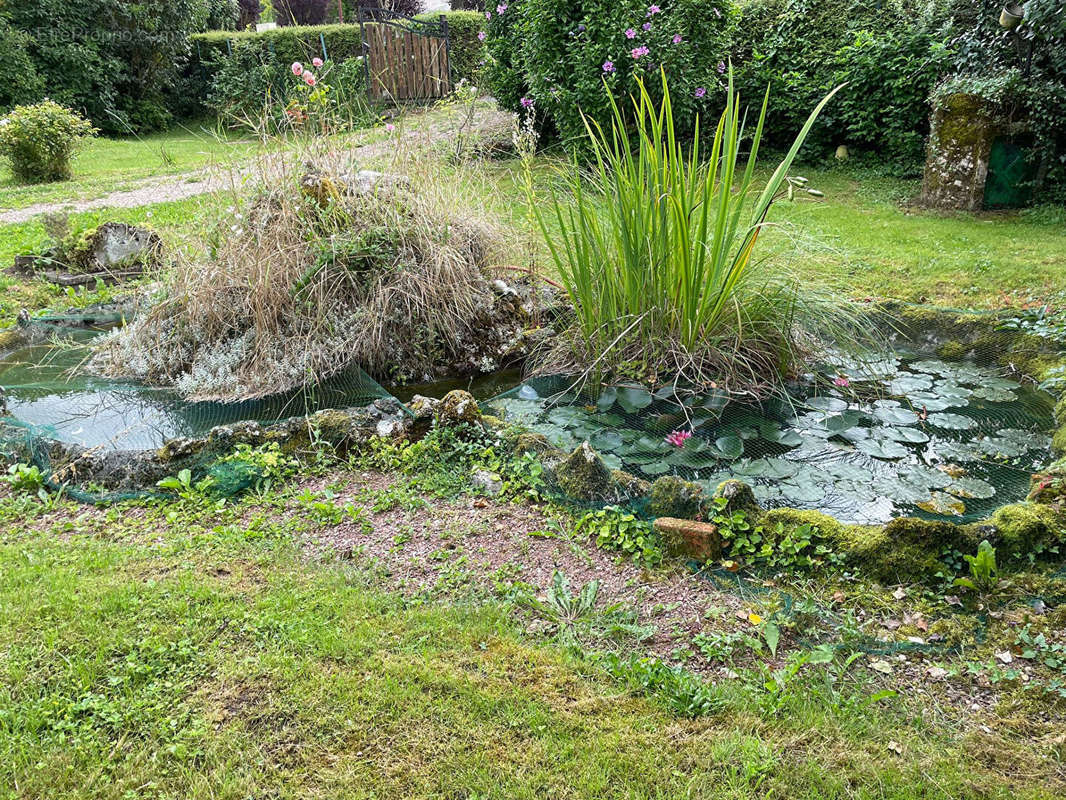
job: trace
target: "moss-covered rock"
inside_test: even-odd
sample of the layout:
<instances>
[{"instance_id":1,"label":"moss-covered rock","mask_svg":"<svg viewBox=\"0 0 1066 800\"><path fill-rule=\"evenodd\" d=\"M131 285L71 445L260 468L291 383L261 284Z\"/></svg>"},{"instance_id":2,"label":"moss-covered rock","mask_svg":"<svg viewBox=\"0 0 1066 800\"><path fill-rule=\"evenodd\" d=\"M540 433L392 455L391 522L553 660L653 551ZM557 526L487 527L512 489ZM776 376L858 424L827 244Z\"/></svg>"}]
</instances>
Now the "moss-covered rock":
<instances>
[{"instance_id":1,"label":"moss-covered rock","mask_svg":"<svg viewBox=\"0 0 1066 800\"><path fill-rule=\"evenodd\" d=\"M529 453L540 456L548 456L563 453L553 446L544 435L536 433L526 432L519 434L515 441L513 451L515 455L520 456Z\"/></svg>"},{"instance_id":2,"label":"moss-covered rock","mask_svg":"<svg viewBox=\"0 0 1066 800\"><path fill-rule=\"evenodd\" d=\"M970 348L962 342L957 340L950 340L940 344L937 348L936 352L939 357L946 360L959 360L965 358L970 351Z\"/></svg>"},{"instance_id":3,"label":"moss-covered rock","mask_svg":"<svg viewBox=\"0 0 1066 800\"><path fill-rule=\"evenodd\" d=\"M659 516L686 519L701 519L704 515L704 506L708 499L702 487L675 476L661 476L650 486L648 512L650 516L659 517Z\"/></svg>"},{"instance_id":4,"label":"moss-covered rock","mask_svg":"<svg viewBox=\"0 0 1066 800\"><path fill-rule=\"evenodd\" d=\"M882 527L843 527L839 532L848 562L872 577L885 583L904 583L919 582L933 577L943 569L942 554L946 551L974 552L980 539L974 526L957 525L953 523L912 518L897 518Z\"/></svg>"},{"instance_id":5,"label":"moss-covered rock","mask_svg":"<svg viewBox=\"0 0 1066 800\"><path fill-rule=\"evenodd\" d=\"M611 473L612 480L622 496L629 498L634 498L646 496L651 492L652 486L649 482L622 470L616 470Z\"/></svg>"},{"instance_id":6,"label":"moss-covered rock","mask_svg":"<svg viewBox=\"0 0 1066 800\"><path fill-rule=\"evenodd\" d=\"M759 516L762 512L751 487L742 481L732 479L723 482L716 488L713 497L717 499L724 499L726 503L721 511L727 514L741 512L753 518Z\"/></svg>"},{"instance_id":7,"label":"moss-covered rock","mask_svg":"<svg viewBox=\"0 0 1066 800\"><path fill-rule=\"evenodd\" d=\"M1047 546L1063 541L1064 537L1063 517L1050 506L1038 503L1020 503L1001 507L995 511L989 521L990 525L995 528L995 540L998 546L1004 547L1008 555L1026 556Z\"/></svg>"},{"instance_id":8,"label":"moss-covered rock","mask_svg":"<svg viewBox=\"0 0 1066 800\"><path fill-rule=\"evenodd\" d=\"M555 479L561 491L572 498L584 501L598 501L614 499L616 494L611 472L597 453L586 440L555 468Z\"/></svg>"},{"instance_id":9,"label":"moss-covered rock","mask_svg":"<svg viewBox=\"0 0 1066 800\"><path fill-rule=\"evenodd\" d=\"M475 398L468 392L461 390L454 390L449 392L441 401L436 411L436 418L438 423L444 426L471 425L479 423L481 419L481 411Z\"/></svg>"}]
</instances>

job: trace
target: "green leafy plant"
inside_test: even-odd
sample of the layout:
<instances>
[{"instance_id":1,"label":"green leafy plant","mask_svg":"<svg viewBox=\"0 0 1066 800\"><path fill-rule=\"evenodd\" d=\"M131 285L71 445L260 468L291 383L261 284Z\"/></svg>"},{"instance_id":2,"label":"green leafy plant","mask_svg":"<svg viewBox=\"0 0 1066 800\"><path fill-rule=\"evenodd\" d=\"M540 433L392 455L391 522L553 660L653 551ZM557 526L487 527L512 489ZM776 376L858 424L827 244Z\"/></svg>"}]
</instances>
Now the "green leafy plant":
<instances>
[{"instance_id":1,"label":"green leafy plant","mask_svg":"<svg viewBox=\"0 0 1066 800\"><path fill-rule=\"evenodd\" d=\"M964 559L969 565L970 573L969 577L960 577L955 579L954 584L969 589L982 595L986 595L993 592L999 587L999 583L995 549L988 540L984 540L980 544L976 555L965 555Z\"/></svg>"},{"instance_id":2,"label":"green leafy plant","mask_svg":"<svg viewBox=\"0 0 1066 800\"><path fill-rule=\"evenodd\" d=\"M629 556L636 562L648 566L655 566L661 563L663 558L662 543L651 523L639 519L634 515L616 506L609 506L601 510L589 512L581 518L575 527L575 533L585 533L595 537L596 545L605 549L621 551Z\"/></svg>"},{"instance_id":3,"label":"green leafy plant","mask_svg":"<svg viewBox=\"0 0 1066 800\"><path fill-rule=\"evenodd\" d=\"M631 692L652 697L662 702L676 714L692 718L718 713L725 707L726 701L719 689L702 681L696 676L679 667L671 666L658 659L631 657L626 658L614 653L608 653L600 656L600 661L608 673Z\"/></svg>"},{"instance_id":4,"label":"green leafy plant","mask_svg":"<svg viewBox=\"0 0 1066 800\"><path fill-rule=\"evenodd\" d=\"M593 580L584 585L576 594L571 592L568 579L560 570L553 573L551 585L547 588L545 600L526 598L523 602L539 615L556 626L558 639L568 647L581 649L583 640L593 637L631 637L644 640L654 632L653 627L638 625L634 614L620 604L611 604L600 610L596 609L600 584L598 580Z\"/></svg>"},{"instance_id":5,"label":"green leafy plant","mask_svg":"<svg viewBox=\"0 0 1066 800\"><path fill-rule=\"evenodd\" d=\"M589 175L574 167L566 174L567 196L553 195L550 217L536 207L538 221L562 282L575 309L575 324L545 358L551 367L562 372L589 370L596 385L632 371L630 364L678 366L671 378L702 385L714 379L723 389L763 393L800 367L809 355L808 334L825 334L840 342L857 340L841 330L858 322L854 315L800 287L786 274L752 256L774 200L798 187L807 192L803 179L789 180L788 171L811 125L836 90L821 101L764 187L757 191L754 171L763 132L766 99L747 149L740 146L746 136L741 105L730 80L726 104L706 150L698 127L690 140L682 141L675 128L672 96L667 88L658 107L642 81L634 101L636 145L631 145L629 122L613 99L610 134L594 120L586 119L587 133L595 159Z\"/></svg>"},{"instance_id":6,"label":"green leafy plant","mask_svg":"<svg viewBox=\"0 0 1066 800\"><path fill-rule=\"evenodd\" d=\"M716 498L714 502L715 512L710 520L717 526L724 545L728 561L748 565L761 565L773 568L810 568L824 564L839 564L843 557L834 551L817 526L806 523L790 526L778 521L772 528L753 524L746 513L742 511L725 512L728 501L723 498Z\"/></svg>"},{"instance_id":7,"label":"green leafy plant","mask_svg":"<svg viewBox=\"0 0 1066 800\"><path fill-rule=\"evenodd\" d=\"M77 113L50 100L33 105L16 107L0 120L0 159L6 161L17 181L24 183L38 183L71 179L72 175L71 160L82 140L93 135L95 131L91 124Z\"/></svg>"},{"instance_id":8,"label":"green leafy plant","mask_svg":"<svg viewBox=\"0 0 1066 800\"><path fill-rule=\"evenodd\" d=\"M155 483L158 488L173 492L183 499L187 500L196 499L204 496L215 482L209 476L194 482L191 470L186 468L179 471L177 475L167 477Z\"/></svg>"},{"instance_id":9,"label":"green leafy plant","mask_svg":"<svg viewBox=\"0 0 1066 800\"><path fill-rule=\"evenodd\" d=\"M22 463L17 463L9 466L4 479L14 491L19 492L36 494L42 500L47 499L46 479L44 473L35 465L29 465Z\"/></svg>"}]
</instances>

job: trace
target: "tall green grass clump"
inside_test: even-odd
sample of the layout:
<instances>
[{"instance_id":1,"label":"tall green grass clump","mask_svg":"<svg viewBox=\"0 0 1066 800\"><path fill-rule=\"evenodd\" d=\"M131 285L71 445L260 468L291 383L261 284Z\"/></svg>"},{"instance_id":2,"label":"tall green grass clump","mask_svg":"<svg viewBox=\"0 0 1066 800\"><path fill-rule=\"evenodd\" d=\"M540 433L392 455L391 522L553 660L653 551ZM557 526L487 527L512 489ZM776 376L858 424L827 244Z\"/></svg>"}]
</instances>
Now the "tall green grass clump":
<instances>
[{"instance_id":1,"label":"tall green grass clump","mask_svg":"<svg viewBox=\"0 0 1066 800\"><path fill-rule=\"evenodd\" d=\"M739 393L764 394L801 369L827 340L854 341L855 315L802 283L777 264L753 257L774 200L806 189L806 179L788 177L789 168L818 115L836 90L819 103L765 186L756 189L754 174L767 108L768 92L747 152L741 150L746 137L743 112L730 75L726 105L706 150L698 121L690 141L681 141L675 130L670 93L663 76L663 101L657 106L641 82L633 104L635 116L631 125L613 100L611 133L589 118L585 121L593 155L591 169L572 169L564 180L568 191L554 194L548 213L537 211L539 223L575 312L574 325L549 354L541 369L574 373L588 371L597 382L633 378L653 383L667 381L717 385Z\"/></svg>"}]
</instances>

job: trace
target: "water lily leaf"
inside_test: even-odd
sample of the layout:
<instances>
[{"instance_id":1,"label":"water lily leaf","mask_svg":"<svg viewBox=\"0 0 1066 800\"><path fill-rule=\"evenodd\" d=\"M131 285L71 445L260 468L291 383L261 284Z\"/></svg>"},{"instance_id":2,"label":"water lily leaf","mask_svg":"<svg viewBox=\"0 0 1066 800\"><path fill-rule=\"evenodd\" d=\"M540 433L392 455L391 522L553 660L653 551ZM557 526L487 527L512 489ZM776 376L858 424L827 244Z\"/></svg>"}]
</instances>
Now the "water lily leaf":
<instances>
[{"instance_id":1,"label":"water lily leaf","mask_svg":"<svg viewBox=\"0 0 1066 800\"><path fill-rule=\"evenodd\" d=\"M961 500L949 494L942 492L933 492L929 501L917 503L917 507L929 513L942 516L964 516L966 509L966 504Z\"/></svg>"},{"instance_id":2,"label":"water lily leaf","mask_svg":"<svg viewBox=\"0 0 1066 800\"><path fill-rule=\"evenodd\" d=\"M908 454L908 450L903 446L895 441L887 440L876 440L871 438L860 441L856 443L856 449L866 454L875 458L887 460L894 460L904 457Z\"/></svg>"},{"instance_id":3,"label":"water lily leaf","mask_svg":"<svg viewBox=\"0 0 1066 800\"><path fill-rule=\"evenodd\" d=\"M623 463L622 459L617 455L609 453L600 453L601 461L611 470L618 470L622 469Z\"/></svg>"},{"instance_id":4,"label":"water lily leaf","mask_svg":"<svg viewBox=\"0 0 1066 800\"><path fill-rule=\"evenodd\" d=\"M917 391L923 391L931 389L933 385L933 380L930 376L922 374L908 374L904 373L896 376L891 379L884 382L891 394L899 396L904 396Z\"/></svg>"},{"instance_id":5,"label":"water lily leaf","mask_svg":"<svg viewBox=\"0 0 1066 800\"><path fill-rule=\"evenodd\" d=\"M930 436L918 428L906 427L883 427L879 432L883 438L903 443L920 444L930 441Z\"/></svg>"},{"instance_id":6,"label":"water lily leaf","mask_svg":"<svg viewBox=\"0 0 1066 800\"><path fill-rule=\"evenodd\" d=\"M523 383L520 387L518 393L518 397L523 400L539 400L540 397L536 390L530 385Z\"/></svg>"},{"instance_id":7,"label":"water lily leaf","mask_svg":"<svg viewBox=\"0 0 1066 800\"><path fill-rule=\"evenodd\" d=\"M724 458L732 460L739 458L743 455L744 450L744 446L742 438L736 435L725 435L716 440L715 445L719 452Z\"/></svg>"},{"instance_id":8,"label":"water lily leaf","mask_svg":"<svg viewBox=\"0 0 1066 800\"><path fill-rule=\"evenodd\" d=\"M824 487L812 482L797 482L793 480L786 480L776 484L780 494L790 502L798 504L809 504L816 503L824 499L826 492Z\"/></svg>"},{"instance_id":9,"label":"water lily leaf","mask_svg":"<svg viewBox=\"0 0 1066 800\"><path fill-rule=\"evenodd\" d=\"M918 422L918 415L912 411L904 408L881 407L874 410L874 416L884 424L894 426L905 426L912 425Z\"/></svg>"},{"instance_id":10,"label":"water lily leaf","mask_svg":"<svg viewBox=\"0 0 1066 800\"><path fill-rule=\"evenodd\" d=\"M623 439L618 433L611 431L600 431L592 434L589 440L592 447L599 452L606 451L614 451L623 445Z\"/></svg>"},{"instance_id":11,"label":"water lily leaf","mask_svg":"<svg viewBox=\"0 0 1066 800\"><path fill-rule=\"evenodd\" d=\"M864 420L866 415L859 411L853 410L848 410L843 413L828 417L821 421L821 426L831 433L837 433L857 426L860 422Z\"/></svg>"},{"instance_id":12,"label":"water lily leaf","mask_svg":"<svg viewBox=\"0 0 1066 800\"><path fill-rule=\"evenodd\" d=\"M1018 429L1000 429L996 431L998 436L1016 443L1025 447L1030 450L1046 450L1051 448L1051 437L1046 434Z\"/></svg>"},{"instance_id":13,"label":"water lily leaf","mask_svg":"<svg viewBox=\"0 0 1066 800\"><path fill-rule=\"evenodd\" d=\"M952 367L945 362L933 359L928 359L924 360L912 362L907 367L918 372L939 375L948 375L952 373Z\"/></svg>"},{"instance_id":14,"label":"water lily leaf","mask_svg":"<svg viewBox=\"0 0 1066 800\"><path fill-rule=\"evenodd\" d=\"M947 461L961 463L977 461L981 460L982 456L977 450L968 443L958 442L944 442L935 442L933 448L936 454L941 458Z\"/></svg>"},{"instance_id":15,"label":"water lily leaf","mask_svg":"<svg viewBox=\"0 0 1066 800\"><path fill-rule=\"evenodd\" d=\"M957 414L949 413L935 413L929 415L928 422L933 426L949 430L968 430L976 427L976 421L969 417Z\"/></svg>"},{"instance_id":16,"label":"water lily leaf","mask_svg":"<svg viewBox=\"0 0 1066 800\"><path fill-rule=\"evenodd\" d=\"M930 488L906 473L880 477L873 485L874 490L880 495L889 498L898 503L914 505L932 500Z\"/></svg>"},{"instance_id":17,"label":"water lily leaf","mask_svg":"<svg viewBox=\"0 0 1066 800\"><path fill-rule=\"evenodd\" d=\"M982 399L992 402L1009 402L1015 399L1015 394L1013 390L994 386L984 385L974 389L973 396Z\"/></svg>"},{"instance_id":18,"label":"water lily leaf","mask_svg":"<svg viewBox=\"0 0 1066 800\"><path fill-rule=\"evenodd\" d=\"M1028 448L1015 440L1001 437L991 437L974 442L974 447L979 451L991 457L1008 459L1017 458L1023 456Z\"/></svg>"},{"instance_id":19,"label":"water lily leaf","mask_svg":"<svg viewBox=\"0 0 1066 800\"><path fill-rule=\"evenodd\" d=\"M838 412L843 411L848 408L848 403L841 398L825 396L818 396L807 399L806 405L813 409L826 412Z\"/></svg>"},{"instance_id":20,"label":"water lily leaf","mask_svg":"<svg viewBox=\"0 0 1066 800\"><path fill-rule=\"evenodd\" d=\"M958 405L960 401L964 401L973 396L973 390L948 380L937 382L932 391L940 397L953 402Z\"/></svg>"},{"instance_id":21,"label":"water lily leaf","mask_svg":"<svg viewBox=\"0 0 1066 800\"><path fill-rule=\"evenodd\" d=\"M641 468L644 473L651 476L657 476L662 475L670 471L671 466L665 461L658 461L644 465Z\"/></svg>"},{"instance_id":22,"label":"water lily leaf","mask_svg":"<svg viewBox=\"0 0 1066 800\"><path fill-rule=\"evenodd\" d=\"M981 479L970 477L961 477L954 480L947 488L948 492L960 498L989 499L995 496L996 490L993 485Z\"/></svg>"},{"instance_id":23,"label":"water lily leaf","mask_svg":"<svg viewBox=\"0 0 1066 800\"><path fill-rule=\"evenodd\" d=\"M782 429L775 424L763 424L760 428L761 437L768 442L781 445L787 447L795 447L799 446L804 442L802 437L796 430L788 430Z\"/></svg>"},{"instance_id":24,"label":"water lily leaf","mask_svg":"<svg viewBox=\"0 0 1066 800\"><path fill-rule=\"evenodd\" d=\"M622 387L617 390L617 400L620 406L628 413L634 413L651 405L653 398L650 392L643 388L629 387Z\"/></svg>"},{"instance_id":25,"label":"water lily leaf","mask_svg":"<svg viewBox=\"0 0 1066 800\"><path fill-rule=\"evenodd\" d=\"M733 469L739 474L751 477L760 477L778 479L790 477L800 471L801 466L793 462L777 458L762 458L744 462L738 462Z\"/></svg>"},{"instance_id":26,"label":"water lily leaf","mask_svg":"<svg viewBox=\"0 0 1066 800\"><path fill-rule=\"evenodd\" d=\"M847 441L854 443L871 437L871 429L863 427L852 427L838 433L837 436Z\"/></svg>"},{"instance_id":27,"label":"water lily leaf","mask_svg":"<svg viewBox=\"0 0 1066 800\"><path fill-rule=\"evenodd\" d=\"M944 397L933 392L915 392L907 395L907 400L914 409L921 409L927 412L934 412L943 411L953 407L966 406L966 399L950 398Z\"/></svg>"}]
</instances>

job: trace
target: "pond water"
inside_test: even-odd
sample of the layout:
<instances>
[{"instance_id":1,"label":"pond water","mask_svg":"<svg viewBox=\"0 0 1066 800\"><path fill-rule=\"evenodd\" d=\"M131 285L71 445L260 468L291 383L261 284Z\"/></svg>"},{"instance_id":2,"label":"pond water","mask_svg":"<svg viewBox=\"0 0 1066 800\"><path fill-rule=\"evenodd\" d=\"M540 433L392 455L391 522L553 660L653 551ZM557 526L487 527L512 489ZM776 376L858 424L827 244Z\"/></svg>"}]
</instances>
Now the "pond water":
<instances>
[{"instance_id":1,"label":"pond water","mask_svg":"<svg viewBox=\"0 0 1066 800\"><path fill-rule=\"evenodd\" d=\"M563 394L571 382L558 377L522 381L518 370L390 390L404 402L419 393L439 397L454 387L469 390L499 415L546 435L556 445L569 451L587 438L610 466L650 479L674 473L712 488L731 476L751 484L764 505L821 509L849 522L879 522L904 514L959 520L980 519L998 506L1025 497L1031 472L1049 459L1052 399L991 369L912 354L888 358L857 368L836 367L816 381L794 387L788 396L756 406L736 402L717 392L680 398L671 391L651 392L638 387L610 388L595 398ZM0 354L0 384L5 390L9 413L36 434L88 447L129 450L151 449L174 437L203 435L215 426L245 420L267 423L324 409L366 404L389 393L356 367L310 389L237 403L186 403L175 391L87 375L82 369L97 331L66 331L63 337Z\"/></svg>"},{"instance_id":2,"label":"pond water","mask_svg":"<svg viewBox=\"0 0 1066 800\"><path fill-rule=\"evenodd\" d=\"M596 398L565 393L570 382L556 378L534 379L490 402L495 411L544 435L555 445L568 451L587 438L611 468L623 468L650 481L665 473L683 476L712 490L724 479L737 478L751 484L763 505L823 510L848 523L881 523L901 514L966 521L983 518L998 506L1026 497L1031 472L1049 459L1052 397L1003 376L998 370L914 355L885 358L858 368L838 368L780 398L758 406L734 402L717 392L680 398L670 389L653 394L639 387L609 389Z\"/></svg>"},{"instance_id":3,"label":"pond water","mask_svg":"<svg viewBox=\"0 0 1066 800\"><path fill-rule=\"evenodd\" d=\"M110 450L142 450L156 448L170 438L202 436L216 426L247 420L266 424L328 408L364 405L389 394L358 368L349 369L312 388L237 403L186 402L172 389L152 387L88 375L81 369L90 354L89 341L102 332L65 330L62 341L56 340L20 348L0 356L0 387L4 388L9 413L35 434L82 446Z\"/></svg>"}]
</instances>

